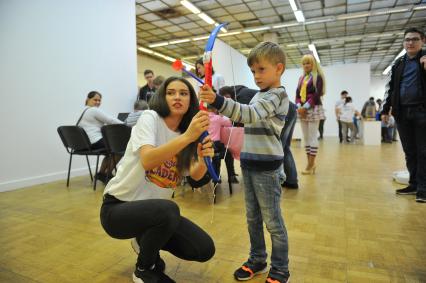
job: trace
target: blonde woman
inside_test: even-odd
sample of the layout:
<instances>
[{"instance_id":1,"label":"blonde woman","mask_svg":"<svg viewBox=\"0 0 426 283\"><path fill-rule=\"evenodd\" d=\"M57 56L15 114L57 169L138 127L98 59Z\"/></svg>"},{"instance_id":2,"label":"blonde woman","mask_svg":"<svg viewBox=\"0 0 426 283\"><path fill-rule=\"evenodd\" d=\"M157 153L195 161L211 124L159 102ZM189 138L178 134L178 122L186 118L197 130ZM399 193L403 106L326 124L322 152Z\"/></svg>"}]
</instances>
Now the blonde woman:
<instances>
[{"instance_id":1,"label":"blonde woman","mask_svg":"<svg viewBox=\"0 0 426 283\"><path fill-rule=\"evenodd\" d=\"M296 92L296 103L298 108L298 112L301 123L302 131L305 144L305 150L307 155L308 163L306 167L301 173L306 175L315 174L316 167L315 160L318 151L318 146L317 131L320 120L325 118L323 109L321 99L325 92L325 81L323 73L319 65L312 54L306 54L302 58L303 75L299 78L298 85Z\"/></svg>"}]
</instances>

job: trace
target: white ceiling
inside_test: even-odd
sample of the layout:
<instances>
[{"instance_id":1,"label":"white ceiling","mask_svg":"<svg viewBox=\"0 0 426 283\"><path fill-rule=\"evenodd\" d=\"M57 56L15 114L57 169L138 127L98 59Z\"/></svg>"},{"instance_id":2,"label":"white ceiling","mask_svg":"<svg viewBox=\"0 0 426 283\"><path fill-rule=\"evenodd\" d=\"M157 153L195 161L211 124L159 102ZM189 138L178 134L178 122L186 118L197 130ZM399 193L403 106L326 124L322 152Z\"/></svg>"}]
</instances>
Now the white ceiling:
<instances>
[{"instance_id":1,"label":"white ceiling","mask_svg":"<svg viewBox=\"0 0 426 283\"><path fill-rule=\"evenodd\" d=\"M364 62L370 62L372 75L380 75L402 49L403 31L410 26L426 30L426 1L394 0L324 0L320 1L296 0L297 6L304 12L305 23L298 23L287 0L265 0L261 1L245 0L194 0L190 1L217 22L228 22L228 33L241 32L235 35L226 36L221 32L221 40L243 53L246 53L259 42L263 40L265 33L275 33L278 42L286 52L288 59L288 68L298 67L302 55L309 52L308 44L315 43L322 65ZM181 5L179 0L136 0L137 26L137 37L138 45L174 58L181 58L193 63L203 53L205 40L192 40L197 37L208 36L214 26L207 23ZM148 47L153 44L178 39L192 39L188 42L157 47ZM247 28L265 27L269 29L256 32L244 32ZM278 25L284 25L285 27L273 28Z\"/></svg>"}]
</instances>

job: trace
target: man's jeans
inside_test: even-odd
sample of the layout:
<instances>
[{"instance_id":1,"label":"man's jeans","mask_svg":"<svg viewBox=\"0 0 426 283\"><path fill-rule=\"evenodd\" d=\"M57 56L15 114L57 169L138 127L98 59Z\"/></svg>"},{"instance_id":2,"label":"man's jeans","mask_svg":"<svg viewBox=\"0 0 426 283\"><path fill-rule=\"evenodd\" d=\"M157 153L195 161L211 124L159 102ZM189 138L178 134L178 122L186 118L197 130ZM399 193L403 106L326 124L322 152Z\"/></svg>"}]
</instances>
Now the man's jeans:
<instances>
[{"instance_id":1,"label":"man's jeans","mask_svg":"<svg viewBox=\"0 0 426 283\"><path fill-rule=\"evenodd\" d=\"M421 192L426 193L426 107L422 106L415 107L401 107L399 116L396 122L401 142L405 155L406 163L410 176L409 183L412 188L417 188L417 192Z\"/></svg>"},{"instance_id":2,"label":"man's jeans","mask_svg":"<svg viewBox=\"0 0 426 283\"><path fill-rule=\"evenodd\" d=\"M296 111L296 105L290 101L288 113L286 119L285 125L281 133L281 140L283 148L284 154L284 172L286 176L286 182L290 184L298 184L297 171L294 159L292 153L290 149L292 138L293 133L296 123L297 118Z\"/></svg>"},{"instance_id":3,"label":"man's jeans","mask_svg":"<svg viewBox=\"0 0 426 283\"><path fill-rule=\"evenodd\" d=\"M242 168L242 172L244 183L246 211L247 220L251 246L249 260L253 262L266 262L267 256L264 236L263 221L271 236L272 247L271 266L276 270L283 272L288 271L288 239L285 225L280 206L281 187L281 183L284 179L282 165L278 169L269 171L255 171Z\"/></svg>"}]
</instances>

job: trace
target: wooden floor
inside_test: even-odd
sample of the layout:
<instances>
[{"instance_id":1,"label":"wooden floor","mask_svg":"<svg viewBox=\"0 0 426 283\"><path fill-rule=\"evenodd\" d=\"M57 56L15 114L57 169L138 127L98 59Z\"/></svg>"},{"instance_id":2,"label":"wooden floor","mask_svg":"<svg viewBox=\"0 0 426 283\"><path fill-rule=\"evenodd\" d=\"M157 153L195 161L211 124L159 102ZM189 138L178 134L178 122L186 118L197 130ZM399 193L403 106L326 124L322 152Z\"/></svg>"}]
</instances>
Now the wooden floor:
<instances>
[{"instance_id":1,"label":"wooden floor","mask_svg":"<svg viewBox=\"0 0 426 283\"><path fill-rule=\"evenodd\" d=\"M393 171L404 169L404 157L399 143L387 144L381 146L339 145L336 138L328 138L320 143L317 172L315 176L299 176L300 190L284 190L282 206L289 237L291 282L426 282L426 204L415 203L413 196L395 196L395 189L402 187L393 183L390 176ZM130 282L136 257L131 248L128 240L115 240L105 234L99 223L99 208L101 204L103 185L98 185L98 191L93 192L89 176L72 178L70 188L66 188L64 181L46 184L0 194L0 282ZM182 213L207 230L214 240L217 251L213 259L206 263L185 262L165 253L161 253L167 264L166 273L178 282L186 283L235 282L232 273L247 258L249 246L242 188L238 185L234 186L234 193L231 197L225 184L218 191L217 204L213 206L210 190L192 192L189 188L178 188L175 200L179 205ZM299 170L306 164L302 146L297 142L292 146ZM266 275L262 275L249 282L264 282Z\"/></svg>"}]
</instances>

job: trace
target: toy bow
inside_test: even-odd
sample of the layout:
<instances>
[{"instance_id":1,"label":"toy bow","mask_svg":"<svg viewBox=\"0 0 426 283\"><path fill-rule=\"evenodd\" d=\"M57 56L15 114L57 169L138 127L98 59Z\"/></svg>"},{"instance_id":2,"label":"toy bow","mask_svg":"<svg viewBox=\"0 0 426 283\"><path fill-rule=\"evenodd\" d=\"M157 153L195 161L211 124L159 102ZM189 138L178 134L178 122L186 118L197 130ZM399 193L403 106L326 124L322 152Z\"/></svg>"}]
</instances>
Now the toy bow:
<instances>
[{"instance_id":1,"label":"toy bow","mask_svg":"<svg viewBox=\"0 0 426 283\"><path fill-rule=\"evenodd\" d=\"M204 78L205 82L208 86L212 87L212 52L215 40L217 35L221 28L227 25L227 23L223 23L215 27L215 28L211 33L209 37L205 47L205 51L203 56L204 70ZM207 166L209 172L214 182L219 182L220 178L218 174L216 173L212 164L212 161L210 157L204 157L204 160ZM200 101L199 109L206 111L207 109L207 103ZM206 138L208 134L207 130L201 134L200 141L204 140L205 136Z\"/></svg>"},{"instance_id":2,"label":"toy bow","mask_svg":"<svg viewBox=\"0 0 426 283\"><path fill-rule=\"evenodd\" d=\"M204 82L193 74L185 69L185 67L180 60L176 60L172 65L173 68L178 71L182 71L186 73L195 79L203 85L206 84L212 87L212 52L217 35L221 28L226 26L229 23L223 23L215 27L215 28L211 33L206 44L204 53L203 58L204 67L205 71ZM217 183L220 179L219 174L215 170L213 166L212 161L210 157L204 157L205 162L209 173L213 181ZM207 111L207 103L200 101L199 109L202 110ZM201 143L208 135L208 130L202 133L199 139Z\"/></svg>"}]
</instances>

